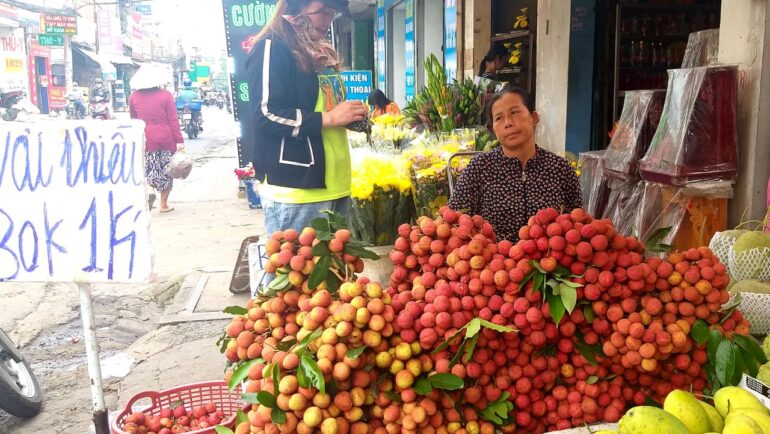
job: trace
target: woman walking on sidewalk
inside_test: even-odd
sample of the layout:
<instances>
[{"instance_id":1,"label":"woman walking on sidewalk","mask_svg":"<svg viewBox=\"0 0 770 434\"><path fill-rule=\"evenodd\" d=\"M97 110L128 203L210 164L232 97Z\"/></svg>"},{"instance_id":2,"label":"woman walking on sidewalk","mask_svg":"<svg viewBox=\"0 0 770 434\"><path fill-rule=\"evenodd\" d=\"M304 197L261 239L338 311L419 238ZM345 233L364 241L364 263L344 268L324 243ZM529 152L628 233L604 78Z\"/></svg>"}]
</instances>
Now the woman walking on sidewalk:
<instances>
[{"instance_id":1,"label":"woman walking on sidewalk","mask_svg":"<svg viewBox=\"0 0 770 434\"><path fill-rule=\"evenodd\" d=\"M247 63L252 125L254 129L253 161L265 212L266 233L293 228L299 232L324 210L331 210L347 216L351 186L351 163L345 126L352 122L365 120L368 112L361 101L345 101L345 89L340 75L337 55L325 36L333 20L348 11L348 0L280 0L272 21L258 36Z\"/></svg>"},{"instance_id":2,"label":"woman walking on sidewalk","mask_svg":"<svg viewBox=\"0 0 770 434\"><path fill-rule=\"evenodd\" d=\"M130 95L129 102L130 115L132 119L139 119L145 122L145 136L146 140L145 151L145 177L148 184L156 190L160 191L160 213L167 213L175 208L168 206L168 200L173 184L173 179L166 173L166 169L175 152L184 148L184 140L182 136L173 95L168 91L160 88L163 84L163 74L144 65L132 78L130 84L134 92ZM154 194L150 194L149 206L151 210L154 200Z\"/></svg>"}]
</instances>

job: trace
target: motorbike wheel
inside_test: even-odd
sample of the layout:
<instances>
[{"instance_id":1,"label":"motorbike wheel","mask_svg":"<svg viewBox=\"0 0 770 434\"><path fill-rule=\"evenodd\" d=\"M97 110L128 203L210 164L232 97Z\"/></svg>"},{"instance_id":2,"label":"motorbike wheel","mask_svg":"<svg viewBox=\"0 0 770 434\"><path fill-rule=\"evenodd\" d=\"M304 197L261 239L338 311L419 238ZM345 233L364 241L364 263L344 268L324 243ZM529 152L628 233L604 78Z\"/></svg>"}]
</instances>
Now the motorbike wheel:
<instances>
[{"instance_id":1,"label":"motorbike wheel","mask_svg":"<svg viewBox=\"0 0 770 434\"><path fill-rule=\"evenodd\" d=\"M186 127L186 132L188 136L189 139L194 139L197 135L195 132L194 126L190 123L188 123L188 125Z\"/></svg>"},{"instance_id":2,"label":"motorbike wheel","mask_svg":"<svg viewBox=\"0 0 770 434\"><path fill-rule=\"evenodd\" d=\"M15 121L17 117L19 110L15 108L10 108L3 114L2 119L6 121Z\"/></svg>"},{"instance_id":3,"label":"motorbike wheel","mask_svg":"<svg viewBox=\"0 0 770 434\"><path fill-rule=\"evenodd\" d=\"M0 346L0 408L13 415L20 417L27 418L37 415L40 411L42 404L42 393L38 382L28 363L21 355L4 332L0 329L0 339L5 345ZM14 358L18 358L21 362L15 362ZM9 354L2 353L13 353L13 358Z\"/></svg>"}]
</instances>

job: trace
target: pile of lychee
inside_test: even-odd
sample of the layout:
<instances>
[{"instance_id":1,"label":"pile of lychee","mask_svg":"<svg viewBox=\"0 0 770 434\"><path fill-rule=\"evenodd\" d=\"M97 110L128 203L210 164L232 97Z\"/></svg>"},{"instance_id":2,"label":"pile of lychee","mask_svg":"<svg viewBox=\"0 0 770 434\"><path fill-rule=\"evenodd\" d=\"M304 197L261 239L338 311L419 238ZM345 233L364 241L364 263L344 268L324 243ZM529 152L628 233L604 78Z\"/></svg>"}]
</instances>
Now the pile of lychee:
<instances>
[{"instance_id":1,"label":"pile of lychee","mask_svg":"<svg viewBox=\"0 0 770 434\"><path fill-rule=\"evenodd\" d=\"M225 414L215 403L209 402L192 408L186 408L183 403L172 408L153 409L152 414L143 412L135 412L127 415L121 428L124 432L131 434L176 434L200 430L217 426L225 419Z\"/></svg>"},{"instance_id":2,"label":"pile of lychee","mask_svg":"<svg viewBox=\"0 0 770 434\"><path fill-rule=\"evenodd\" d=\"M638 239L617 234L610 221L594 219L579 209L563 215L552 209L541 210L519 231L520 242L496 241L491 225L478 216L467 216L444 207L436 219L420 218L415 226L401 225L390 258L394 265L387 291L378 284L353 276L364 268L360 259L345 254L339 243L349 241L349 232L338 232L331 240L319 241L310 228L300 233L273 233L268 251L273 269L288 271L291 286L275 295L249 300L247 314L237 315L227 327L227 359L237 367L250 362L246 393L262 393L263 400L255 404L235 433L445 433L542 432L602 421L617 421L629 403L642 403L649 398L659 400L673 387L691 387L697 392L707 387L705 348L697 346L688 333L697 319L726 334L748 334L748 324L738 311L720 311L727 298L725 269L707 248L692 249L663 259L645 255L645 247ZM309 287L307 278L318 261L311 249L322 241L344 266L346 273L339 273L343 282L337 291L324 285ZM570 309L555 304L559 284L574 288ZM308 383L307 358L311 358L323 377L323 385ZM438 379L457 378L462 388L444 387ZM505 402L513 402L513 410L500 414ZM552 314L562 316L557 325Z\"/></svg>"}]
</instances>

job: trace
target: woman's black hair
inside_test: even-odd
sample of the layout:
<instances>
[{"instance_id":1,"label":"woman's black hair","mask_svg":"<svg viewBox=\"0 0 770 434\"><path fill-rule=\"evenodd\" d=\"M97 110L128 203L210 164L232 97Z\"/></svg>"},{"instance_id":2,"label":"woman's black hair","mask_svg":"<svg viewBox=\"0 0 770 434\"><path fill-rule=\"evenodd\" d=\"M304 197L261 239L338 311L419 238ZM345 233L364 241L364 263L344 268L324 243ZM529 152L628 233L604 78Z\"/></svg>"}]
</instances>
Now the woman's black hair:
<instances>
[{"instance_id":1,"label":"woman's black hair","mask_svg":"<svg viewBox=\"0 0 770 434\"><path fill-rule=\"evenodd\" d=\"M486 70L486 66L487 62L492 62L498 57L506 58L509 53L507 49L503 45L499 43L494 43L490 48L480 63L478 76L482 76Z\"/></svg>"},{"instance_id":2,"label":"woman's black hair","mask_svg":"<svg viewBox=\"0 0 770 434\"><path fill-rule=\"evenodd\" d=\"M484 114L487 128L492 132L492 108L495 103L504 96L508 94L515 94L519 96L527 110L531 113L535 112L534 102L527 91L519 87L507 85L501 90L490 97L485 106Z\"/></svg>"},{"instance_id":3,"label":"woman's black hair","mask_svg":"<svg viewBox=\"0 0 770 434\"><path fill-rule=\"evenodd\" d=\"M486 65L488 60L485 56L481 61L479 67L479 71L477 75L480 76L482 76L486 71Z\"/></svg>"},{"instance_id":4,"label":"woman's black hair","mask_svg":"<svg viewBox=\"0 0 770 434\"><path fill-rule=\"evenodd\" d=\"M380 89L376 89L372 91L368 97L368 103L372 106L379 109L384 110L388 104L390 104L392 101L388 99L384 93Z\"/></svg>"}]
</instances>

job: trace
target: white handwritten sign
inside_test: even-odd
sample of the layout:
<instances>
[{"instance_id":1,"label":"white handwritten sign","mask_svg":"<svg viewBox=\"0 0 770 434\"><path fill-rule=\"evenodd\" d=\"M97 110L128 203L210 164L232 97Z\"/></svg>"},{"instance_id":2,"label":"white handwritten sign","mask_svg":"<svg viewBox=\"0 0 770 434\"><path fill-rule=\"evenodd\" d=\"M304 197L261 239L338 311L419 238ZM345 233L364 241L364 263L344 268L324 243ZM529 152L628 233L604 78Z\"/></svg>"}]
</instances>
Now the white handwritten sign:
<instances>
[{"instance_id":1,"label":"white handwritten sign","mask_svg":"<svg viewBox=\"0 0 770 434\"><path fill-rule=\"evenodd\" d=\"M0 281L117 282L139 282L147 279L151 271L151 252L149 244L149 217L144 188L143 121L66 121L32 125L0 123Z\"/></svg>"}]
</instances>

